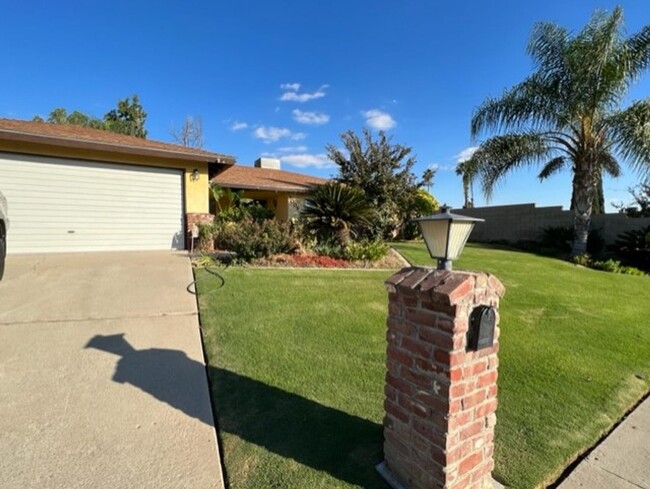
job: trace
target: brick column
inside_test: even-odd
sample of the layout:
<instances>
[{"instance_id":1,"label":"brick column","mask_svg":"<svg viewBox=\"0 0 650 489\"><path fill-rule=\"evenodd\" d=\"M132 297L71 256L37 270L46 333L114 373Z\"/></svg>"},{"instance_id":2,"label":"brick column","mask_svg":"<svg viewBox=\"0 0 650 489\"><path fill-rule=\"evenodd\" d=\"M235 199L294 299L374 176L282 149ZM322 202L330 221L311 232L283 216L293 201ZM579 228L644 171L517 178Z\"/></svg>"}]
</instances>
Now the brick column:
<instances>
[{"instance_id":1,"label":"brick column","mask_svg":"<svg viewBox=\"0 0 650 489\"><path fill-rule=\"evenodd\" d=\"M475 351L467 351L467 335L470 315L477 305L498 307L499 299L504 293L504 287L496 277L482 273L455 272L413 267L404 269L386 280L389 297L387 368L385 391L384 448L385 461L377 468L392 486L413 489L480 489L492 487L491 472L493 468L493 439L497 405L498 313L492 346Z\"/></svg>"},{"instance_id":2,"label":"brick column","mask_svg":"<svg viewBox=\"0 0 650 489\"><path fill-rule=\"evenodd\" d=\"M215 216L211 214L207 213L186 213L186 226L185 237L186 249L191 250L191 243L193 226L200 224L210 224L214 222ZM212 251L211 249L203 251ZM197 244L195 241L195 246ZM210 247L213 248L213 245Z\"/></svg>"}]
</instances>

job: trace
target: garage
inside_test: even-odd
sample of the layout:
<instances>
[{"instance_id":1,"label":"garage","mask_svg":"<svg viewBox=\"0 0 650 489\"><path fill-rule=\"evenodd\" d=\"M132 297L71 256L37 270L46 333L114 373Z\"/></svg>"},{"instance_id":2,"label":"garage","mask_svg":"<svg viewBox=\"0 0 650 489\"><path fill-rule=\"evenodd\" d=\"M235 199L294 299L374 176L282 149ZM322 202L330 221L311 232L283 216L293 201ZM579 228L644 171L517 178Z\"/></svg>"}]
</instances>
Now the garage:
<instances>
[{"instance_id":1,"label":"garage","mask_svg":"<svg viewBox=\"0 0 650 489\"><path fill-rule=\"evenodd\" d=\"M158 250L186 249L190 233L198 224L213 222L209 210L209 176L236 162L233 157L203 150L73 125L0 119L0 192L7 201L10 226L7 235L8 255L30 253Z\"/></svg>"},{"instance_id":2,"label":"garage","mask_svg":"<svg viewBox=\"0 0 650 489\"><path fill-rule=\"evenodd\" d=\"M182 249L184 245L183 222L182 171L171 169L19 155L0 154L0 180L10 213L11 228L8 237L8 254L21 253L140 250Z\"/></svg>"}]
</instances>

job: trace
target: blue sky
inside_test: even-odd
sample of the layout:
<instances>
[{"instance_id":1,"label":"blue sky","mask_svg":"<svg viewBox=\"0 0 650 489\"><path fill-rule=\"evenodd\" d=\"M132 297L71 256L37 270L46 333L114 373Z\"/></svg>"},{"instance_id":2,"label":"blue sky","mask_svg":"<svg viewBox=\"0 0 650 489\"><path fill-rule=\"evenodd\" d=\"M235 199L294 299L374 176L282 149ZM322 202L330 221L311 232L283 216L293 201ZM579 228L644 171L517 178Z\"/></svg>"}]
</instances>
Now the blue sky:
<instances>
[{"instance_id":1,"label":"blue sky","mask_svg":"<svg viewBox=\"0 0 650 489\"><path fill-rule=\"evenodd\" d=\"M236 155L240 164L251 164L260 154L281 157L283 168L327 177L336 174L324 156L326 143L340 144L339 134L349 129L360 131L363 126L386 129L395 142L412 147L417 157L417 175L433 164L439 169L432 191L440 201L459 207L462 203L462 185L453 170L462 151L477 144L469 136L469 122L473 111L487 96L497 95L529 74L532 67L524 49L535 21L552 21L578 31L596 8L612 9L616 4L623 5L628 33L634 33L650 22L650 11L644 1L474 1L454 2L398 0L267 1L263 0L147 2L32 1L4 2L0 22L0 58L4 67L0 79L0 117L30 119L37 114L45 116L56 106L101 116L127 95L138 94L148 115L149 138L170 142L170 127L181 124L187 115L202 117L206 149ZM569 205L571 176L566 172L540 184L534 170L514 172L495 193L490 205L531 202L541 205ZM622 178L605 182L606 201L629 201L627 187L638 182L638 176L626 168ZM630 99L647 97L650 92L650 73L631 90ZM486 204L477 186L476 204Z\"/></svg>"}]
</instances>

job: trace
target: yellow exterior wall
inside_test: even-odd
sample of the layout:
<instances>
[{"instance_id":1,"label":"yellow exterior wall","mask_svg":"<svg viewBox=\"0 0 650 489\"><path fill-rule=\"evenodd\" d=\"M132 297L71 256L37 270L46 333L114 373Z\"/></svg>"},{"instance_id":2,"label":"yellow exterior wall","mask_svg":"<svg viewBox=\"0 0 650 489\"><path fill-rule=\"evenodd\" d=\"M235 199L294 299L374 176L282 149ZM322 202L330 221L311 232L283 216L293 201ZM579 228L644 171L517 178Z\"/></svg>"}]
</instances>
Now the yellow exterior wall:
<instances>
[{"instance_id":1,"label":"yellow exterior wall","mask_svg":"<svg viewBox=\"0 0 650 489\"><path fill-rule=\"evenodd\" d=\"M18 141L0 141L0 151L68 158L82 159L112 163L129 164L179 169L184 171L184 204L186 213L209 213L209 194L208 163L204 162L175 160L121 153L112 153L108 154L104 152L78 148L68 148L50 145L36 145L28 142ZM195 168L201 173L198 181L191 181L191 175Z\"/></svg>"}]
</instances>

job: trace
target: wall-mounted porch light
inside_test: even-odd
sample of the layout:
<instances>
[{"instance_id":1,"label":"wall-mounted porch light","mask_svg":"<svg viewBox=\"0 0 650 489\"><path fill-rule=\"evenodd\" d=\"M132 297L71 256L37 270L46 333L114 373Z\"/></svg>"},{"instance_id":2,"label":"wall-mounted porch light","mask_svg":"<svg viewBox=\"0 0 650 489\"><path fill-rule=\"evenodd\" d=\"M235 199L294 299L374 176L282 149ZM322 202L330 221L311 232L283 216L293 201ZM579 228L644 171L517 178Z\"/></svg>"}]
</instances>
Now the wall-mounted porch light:
<instances>
[{"instance_id":1,"label":"wall-mounted porch light","mask_svg":"<svg viewBox=\"0 0 650 489\"><path fill-rule=\"evenodd\" d=\"M438 264L437 268L443 270L452 270L452 260L455 260L461 253L476 222L483 222L483 219L474 218L451 213L449 207L443 206L440 213L415 219L419 224L426 245L431 257L438 260Z\"/></svg>"},{"instance_id":2,"label":"wall-mounted porch light","mask_svg":"<svg viewBox=\"0 0 650 489\"><path fill-rule=\"evenodd\" d=\"M194 182L198 181L200 178L200 172L198 169L194 169L191 174L190 176L190 180Z\"/></svg>"}]
</instances>

